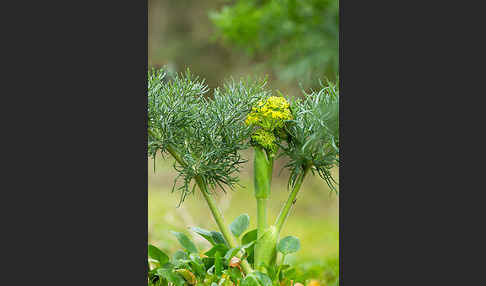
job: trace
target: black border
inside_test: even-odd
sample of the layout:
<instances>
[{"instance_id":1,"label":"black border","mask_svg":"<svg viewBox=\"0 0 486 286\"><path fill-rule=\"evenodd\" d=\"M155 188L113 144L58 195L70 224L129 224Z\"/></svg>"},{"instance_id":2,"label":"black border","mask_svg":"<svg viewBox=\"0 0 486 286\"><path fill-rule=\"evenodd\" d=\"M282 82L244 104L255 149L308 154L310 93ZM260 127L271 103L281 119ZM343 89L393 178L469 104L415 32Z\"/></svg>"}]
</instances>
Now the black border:
<instances>
[{"instance_id":1,"label":"black border","mask_svg":"<svg viewBox=\"0 0 486 286\"><path fill-rule=\"evenodd\" d=\"M3 7L2 11L13 16L1 41L8 50L1 53L12 60L6 68L8 75L2 82L3 92L2 111L11 113L2 121L10 127L2 135L6 156L1 156L6 171L2 177L2 216L7 222L2 229L2 257L8 262L1 280L11 278L13 283L0 283L4 285L27 284L72 285L146 285L147 225L146 91L147 87L147 1L98 1L22 3L17 6Z\"/></svg>"},{"instance_id":2,"label":"black border","mask_svg":"<svg viewBox=\"0 0 486 286\"><path fill-rule=\"evenodd\" d=\"M2 115L10 111L2 135L5 153L1 162L6 166L2 180L2 215L7 220L2 231L5 249L2 255L11 267L5 271L17 283L58 282L71 285L142 285L146 283L147 223L146 89L148 1L119 1L115 3L99 1L65 2L20 5L3 10L13 16L2 39L6 56L12 60L3 81ZM445 109L444 104L456 104L465 93L450 88L449 84L469 78L461 73L467 68L452 66L451 56L470 54L448 44L454 41L454 31L470 31L459 26L457 7L448 14L445 7L427 7L424 2L362 1L340 1L340 209L340 285L344 285L344 252L346 257L346 285L371 284L375 285L418 284L434 263L457 265L466 260L444 259L444 253L429 251L449 237L445 235L432 236L431 229L449 230L443 217L436 214L438 210L463 196L453 181L461 179L450 169L468 164L456 161L466 156L449 151L462 151L465 136L475 132L461 132L469 124L437 120L439 115L446 119L459 120L470 107ZM449 279L459 269L448 267L428 285L439 284L438 279ZM442 22L456 24L445 32L439 33ZM452 202L445 202L446 194L452 194ZM431 42L438 38L443 41L435 45ZM449 245L465 245L455 241Z\"/></svg>"}]
</instances>

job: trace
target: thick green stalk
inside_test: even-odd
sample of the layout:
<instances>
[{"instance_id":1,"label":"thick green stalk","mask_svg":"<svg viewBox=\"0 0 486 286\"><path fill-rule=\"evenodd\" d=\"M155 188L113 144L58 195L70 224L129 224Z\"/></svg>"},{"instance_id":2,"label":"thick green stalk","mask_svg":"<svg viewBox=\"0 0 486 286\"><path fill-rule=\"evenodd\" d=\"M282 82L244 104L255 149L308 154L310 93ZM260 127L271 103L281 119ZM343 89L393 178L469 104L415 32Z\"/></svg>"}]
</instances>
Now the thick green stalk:
<instances>
[{"instance_id":1,"label":"thick green stalk","mask_svg":"<svg viewBox=\"0 0 486 286\"><path fill-rule=\"evenodd\" d=\"M266 272L265 266L272 266L276 258L276 247L278 240L279 235L275 226L269 226L265 231L261 237L259 237L255 245L254 263L255 269L256 269L262 272Z\"/></svg>"},{"instance_id":2,"label":"thick green stalk","mask_svg":"<svg viewBox=\"0 0 486 286\"><path fill-rule=\"evenodd\" d=\"M300 174L290 194L289 195L287 200L285 204L282 208L276 221L274 225L276 226L278 233L280 233L281 229L287 218L290 210L299 191L303 181L310 168L311 167L304 167L304 172Z\"/></svg>"},{"instance_id":3,"label":"thick green stalk","mask_svg":"<svg viewBox=\"0 0 486 286\"><path fill-rule=\"evenodd\" d=\"M304 179L309 170L309 167L305 167L303 173L298 177L293 189L289 196L278 217L275 224L266 228L266 229L261 238L260 235L255 247L255 268L260 271L266 272L264 265L271 266L276 263L276 255L277 253L276 248L279 236L279 234L292 206L301 186Z\"/></svg>"},{"instance_id":4,"label":"thick green stalk","mask_svg":"<svg viewBox=\"0 0 486 286\"><path fill-rule=\"evenodd\" d=\"M268 226L267 219L267 204L271 189L270 188L272 179L273 167L273 158L266 152L267 157L267 161L263 160L264 161L260 163L267 165L263 168L267 168L267 176L265 177L259 175L262 179L264 187L258 186L260 185L255 184L255 189L260 188L261 190L255 192L255 196L257 201L257 237L261 237ZM265 155L259 154L260 157ZM255 172L255 176L257 176L257 172ZM255 152L261 152L261 150ZM258 167L255 168L258 169Z\"/></svg>"},{"instance_id":5,"label":"thick green stalk","mask_svg":"<svg viewBox=\"0 0 486 286\"><path fill-rule=\"evenodd\" d=\"M234 238L229 230L226 226L224 219L220 210L218 209L215 201L209 193L206 185L200 176L196 176L195 180L209 207L214 219L220 230L223 236L228 243L231 249L237 247L237 243L235 242ZM172 146L167 146L167 151L182 165L186 164ZM249 264L246 260L242 260L241 265L243 269L246 274L251 273L253 270Z\"/></svg>"},{"instance_id":6,"label":"thick green stalk","mask_svg":"<svg viewBox=\"0 0 486 286\"><path fill-rule=\"evenodd\" d=\"M269 160L266 153L264 149L260 147L254 147L254 195L257 201L257 237L260 238L263 234L267 226L267 205L266 203L270 194L270 186L272 170L272 161L274 160Z\"/></svg>"},{"instance_id":7,"label":"thick green stalk","mask_svg":"<svg viewBox=\"0 0 486 286\"><path fill-rule=\"evenodd\" d=\"M267 227L267 200L269 199L263 198L257 198L257 236L258 238L262 236L264 231Z\"/></svg>"},{"instance_id":8,"label":"thick green stalk","mask_svg":"<svg viewBox=\"0 0 486 286\"><path fill-rule=\"evenodd\" d=\"M277 237L275 235L276 233L273 227L268 227L267 220L267 202L270 195L270 187L272 175L273 163L273 158L267 154L267 153L262 147L255 147L254 168L254 180L255 196L257 203L257 242L255 245L255 254L254 258L255 268L261 271L265 271L263 265L269 265L274 255L274 251Z\"/></svg>"}]
</instances>

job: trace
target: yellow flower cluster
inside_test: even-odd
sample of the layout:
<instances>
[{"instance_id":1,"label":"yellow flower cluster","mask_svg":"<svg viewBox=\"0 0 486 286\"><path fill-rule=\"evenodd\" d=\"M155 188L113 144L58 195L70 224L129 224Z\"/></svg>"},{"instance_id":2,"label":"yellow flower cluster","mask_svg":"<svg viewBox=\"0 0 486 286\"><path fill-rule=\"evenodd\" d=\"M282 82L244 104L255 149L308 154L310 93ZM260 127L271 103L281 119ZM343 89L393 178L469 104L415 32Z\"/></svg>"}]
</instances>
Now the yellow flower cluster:
<instances>
[{"instance_id":1,"label":"yellow flower cluster","mask_svg":"<svg viewBox=\"0 0 486 286\"><path fill-rule=\"evenodd\" d=\"M252 137L254 141L266 149L275 152L277 151L278 147L275 143L277 139L273 131L282 131L280 130L275 130L283 127L285 121L293 119L290 109L290 103L283 97L272 96L267 99L259 101L252 109L245 122L248 125L253 125L261 127L261 129L257 130Z\"/></svg>"},{"instance_id":2,"label":"yellow flower cluster","mask_svg":"<svg viewBox=\"0 0 486 286\"><path fill-rule=\"evenodd\" d=\"M271 96L265 101L262 100L257 103L257 106L253 107L252 110L245 121L247 125L255 125L259 126L268 131L272 131L276 128L280 128L283 127L284 121L292 119L292 115L289 108L290 105L286 99L282 97Z\"/></svg>"}]
</instances>

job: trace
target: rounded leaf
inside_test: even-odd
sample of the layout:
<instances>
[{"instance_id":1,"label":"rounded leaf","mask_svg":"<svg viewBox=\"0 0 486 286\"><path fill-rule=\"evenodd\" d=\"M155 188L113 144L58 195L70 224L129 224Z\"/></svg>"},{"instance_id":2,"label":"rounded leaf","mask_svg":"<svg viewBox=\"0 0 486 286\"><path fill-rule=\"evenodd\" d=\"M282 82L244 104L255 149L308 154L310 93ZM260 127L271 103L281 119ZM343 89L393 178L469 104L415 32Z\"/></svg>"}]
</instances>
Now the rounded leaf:
<instances>
[{"instance_id":1,"label":"rounded leaf","mask_svg":"<svg viewBox=\"0 0 486 286\"><path fill-rule=\"evenodd\" d=\"M278 244L276 249L284 255L296 252L300 249L300 242L298 238L294 236L288 236L286 237L281 239Z\"/></svg>"},{"instance_id":2,"label":"rounded leaf","mask_svg":"<svg viewBox=\"0 0 486 286\"><path fill-rule=\"evenodd\" d=\"M243 214L239 216L230 224L230 229L234 236L238 237L248 228L250 219L248 214Z\"/></svg>"}]
</instances>

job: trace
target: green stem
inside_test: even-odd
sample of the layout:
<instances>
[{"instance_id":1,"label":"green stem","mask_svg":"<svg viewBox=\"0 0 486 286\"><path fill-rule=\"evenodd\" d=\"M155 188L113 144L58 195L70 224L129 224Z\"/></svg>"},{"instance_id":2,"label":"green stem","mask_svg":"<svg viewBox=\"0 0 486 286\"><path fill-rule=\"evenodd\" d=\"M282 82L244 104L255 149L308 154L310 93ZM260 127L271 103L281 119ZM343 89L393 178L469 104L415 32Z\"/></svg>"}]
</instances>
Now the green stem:
<instances>
[{"instance_id":1,"label":"green stem","mask_svg":"<svg viewBox=\"0 0 486 286\"><path fill-rule=\"evenodd\" d=\"M203 196L207 203L214 218L224 237L228 243L231 248L236 247L236 244L233 237L229 231L225 226L224 219L221 212L217 207L214 199L209 193L206 186L202 180L198 175L195 180Z\"/></svg>"},{"instance_id":2,"label":"green stem","mask_svg":"<svg viewBox=\"0 0 486 286\"><path fill-rule=\"evenodd\" d=\"M267 200L269 199L263 198L257 198L257 237L260 238L263 234L264 232L267 227Z\"/></svg>"},{"instance_id":3,"label":"green stem","mask_svg":"<svg viewBox=\"0 0 486 286\"><path fill-rule=\"evenodd\" d=\"M263 271L264 269L262 265L269 266L271 260L273 256L274 242L276 233L272 230L269 229L267 222L267 202L270 195L270 188L272 176L273 162L273 157L268 154L263 148L256 146L254 149L254 195L257 202L257 242L255 246L254 265L256 269Z\"/></svg>"},{"instance_id":4,"label":"green stem","mask_svg":"<svg viewBox=\"0 0 486 286\"><path fill-rule=\"evenodd\" d=\"M174 158L178 163L184 166L186 166L185 162L182 159L179 155L174 149L171 145L167 146L167 150Z\"/></svg>"},{"instance_id":5,"label":"green stem","mask_svg":"<svg viewBox=\"0 0 486 286\"><path fill-rule=\"evenodd\" d=\"M216 203L212 196L210 195L206 185L203 180L201 176L196 176L195 180L209 207L214 219L220 230L223 236L228 243L231 249L237 247L237 244L234 239L229 230L224 222L223 215L217 207ZM182 165L186 164L172 146L167 146L167 151ZM242 260L241 265L245 273L247 274L254 271L246 260Z\"/></svg>"},{"instance_id":6,"label":"green stem","mask_svg":"<svg viewBox=\"0 0 486 286\"><path fill-rule=\"evenodd\" d=\"M270 195L270 188L273 163L273 158L269 158L267 152L261 147L258 146L254 148L254 195L257 202L257 237L260 238L263 234L266 229L267 225L267 201Z\"/></svg>"},{"instance_id":7,"label":"green stem","mask_svg":"<svg viewBox=\"0 0 486 286\"><path fill-rule=\"evenodd\" d=\"M223 216L219 209L218 209L215 201L208 191L206 186L202 180L203 179L199 176L196 177L196 182L204 197L218 226L223 236L228 243L231 248L236 248L237 244L234 239L230 232L226 226ZM253 270L249 264L246 260L242 260L241 265L245 273L247 274L253 271ZM241 259L241 255L239 252L238 257L239 255Z\"/></svg>"},{"instance_id":8,"label":"green stem","mask_svg":"<svg viewBox=\"0 0 486 286\"><path fill-rule=\"evenodd\" d=\"M299 191L303 181L310 168L311 167L304 167L304 172L300 174L284 206L283 206L275 223L275 225L277 228L278 233L280 233L281 229L287 218L290 210Z\"/></svg>"}]
</instances>

